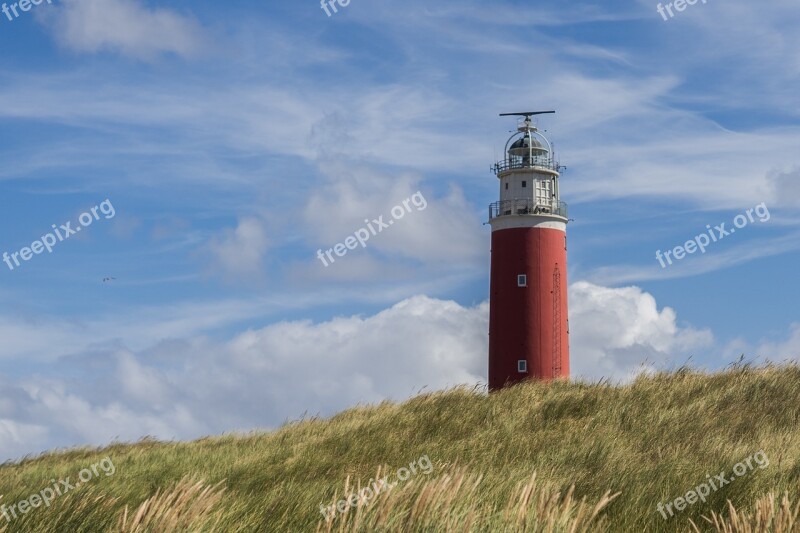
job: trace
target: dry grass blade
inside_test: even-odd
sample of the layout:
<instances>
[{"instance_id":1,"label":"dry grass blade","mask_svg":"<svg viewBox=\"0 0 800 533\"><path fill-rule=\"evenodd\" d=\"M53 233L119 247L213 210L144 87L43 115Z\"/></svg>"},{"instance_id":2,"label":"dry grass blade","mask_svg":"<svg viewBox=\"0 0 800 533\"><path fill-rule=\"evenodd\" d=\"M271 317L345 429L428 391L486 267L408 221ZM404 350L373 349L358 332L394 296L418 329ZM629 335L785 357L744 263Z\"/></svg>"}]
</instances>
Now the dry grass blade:
<instances>
[{"instance_id":1,"label":"dry grass blade","mask_svg":"<svg viewBox=\"0 0 800 533\"><path fill-rule=\"evenodd\" d=\"M213 530L213 526L220 519L213 511L222 498L224 488L221 482L213 486L205 485L204 480L197 480L192 476L186 476L169 492L159 490L140 505L130 522L127 505L119 521L118 529L119 533L136 533L170 531L186 531Z\"/></svg>"},{"instance_id":2,"label":"dry grass blade","mask_svg":"<svg viewBox=\"0 0 800 533\"><path fill-rule=\"evenodd\" d=\"M732 503L728 500L728 519L714 511L710 517L703 517L711 526L713 531L719 533L792 533L800 530L800 500L792 507L788 492L784 492L780 505L776 505L776 496L771 493L757 500L752 513L742 510L737 510ZM698 533L702 530L690 519L693 530Z\"/></svg>"},{"instance_id":3,"label":"dry grass blade","mask_svg":"<svg viewBox=\"0 0 800 533\"><path fill-rule=\"evenodd\" d=\"M504 531L552 532L575 533L602 531L603 522L597 516L618 494L611 495L608 491L594 506L583 500L577 501L574 496L574 487L563 493L537 481L535 474L526 482L520 482L512 492L504 509L499 511L492 502L483 496L488 488L483 475L471 474L464 468L454 468L435 478L420 482L413 480L384 493L366 505L360 505L355 513L343 513L332 520L318 524L317 531L330 531L334 528L341 532L396 531L484 531L499 528ZM334 521L339 521L338 528L333 525Z\"/></svg>"}]
</instances>

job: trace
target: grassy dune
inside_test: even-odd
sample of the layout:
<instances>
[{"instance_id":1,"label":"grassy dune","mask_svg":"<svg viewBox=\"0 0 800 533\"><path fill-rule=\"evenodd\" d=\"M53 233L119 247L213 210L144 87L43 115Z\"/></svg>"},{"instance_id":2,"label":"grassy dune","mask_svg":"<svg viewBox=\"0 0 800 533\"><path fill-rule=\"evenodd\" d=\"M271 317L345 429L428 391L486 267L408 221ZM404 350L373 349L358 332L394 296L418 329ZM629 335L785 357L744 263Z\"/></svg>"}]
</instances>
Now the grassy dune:
<instances>
[{"instance_id":1,"label":"grassy dune","mask_svg":"<svg viewBox=\"0 0 800 533\"><path fill-rule=\"evenodd\" d=\"M115 465L112 476L101 470L83 485L8 522L0 513L0 530L33 532L174 531L616 531L800 531L797 502L800 495L800 368L786 366L755 369L741 366L715 375L682 371L641 378L627 386L557 382L524 384L490 396L464 389L420 396L404 403L354 408L327 420L315 419L294 423L270 433L204 439L188 443L145 442L55 453L0 467L0 504L12 505L69 476L73 484L81 470L108 458ZM752 469L664 520L656 505L674 500L723 471L729 478L735 465L748 458ZM366 498L344 513L333 511L326 522L319 505L329 506L354 493ZM769 460L756 465L751 458L760 451ZM375 481L386 477L391 489Z\"/></svg>"}]
</instances>

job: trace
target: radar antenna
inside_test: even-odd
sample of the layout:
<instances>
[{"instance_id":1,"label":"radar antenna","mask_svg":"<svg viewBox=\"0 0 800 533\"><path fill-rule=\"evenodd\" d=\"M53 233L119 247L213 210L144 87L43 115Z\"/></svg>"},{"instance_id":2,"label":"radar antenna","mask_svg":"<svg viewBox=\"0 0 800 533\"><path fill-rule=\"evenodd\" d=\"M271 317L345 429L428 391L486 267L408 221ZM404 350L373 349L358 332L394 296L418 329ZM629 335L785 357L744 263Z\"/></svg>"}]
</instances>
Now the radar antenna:
<instances>
[{"instance_id":1,"label":"radar antenna","mask_svg":"<svg viewBox=\"0 0 800 533\"><path fill-rule=\"evenodd\" d=\"M537 115L550 114L554 114L556 111L536 111L532 112L503 113L502 112L499 116L503 117L508 116L514 116L525 117L524 122L523 120L519 126L518 131L536 131L537 129L532 121L532 117Z\"/></svg>"},{"instance_id":2,"label":"radar antenna","mask_svg":"<svg viewBox=\"0 0 800 533\"><path fill-rule=\"evenodd\" d=\"M537 111L533 112L529 112L507 113L503 113L498 116L523 116L529 119L532 116L544 114L554 114L556 111Z\"/></svg>"}]
</instances>

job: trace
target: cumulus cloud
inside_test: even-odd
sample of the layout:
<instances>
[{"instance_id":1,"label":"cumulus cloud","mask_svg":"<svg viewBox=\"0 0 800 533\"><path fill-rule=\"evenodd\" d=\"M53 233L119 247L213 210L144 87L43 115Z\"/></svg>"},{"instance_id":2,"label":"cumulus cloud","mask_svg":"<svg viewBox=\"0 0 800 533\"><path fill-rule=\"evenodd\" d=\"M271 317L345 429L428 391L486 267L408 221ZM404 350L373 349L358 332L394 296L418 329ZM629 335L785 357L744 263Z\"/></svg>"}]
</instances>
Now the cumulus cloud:
<instances>
[{"instance_id":1,"label":"cumulus cloud","mask_svg":"<svg viewBox=\"0 0 800 533\"><path fill-rule=\"evenodd\" d=\"M164 438L190 438L227 431L273 427L305 412L329 415L360 402L377 402L387 398L400 400L415 394L420 388L439 389L460 383L473 383L483 380L486 348L486 304L467 309L455 303L417 296L371 316L338 318L317 324L308 321L282 322L240 334L221 344L201 337L161 343L135 355L127 351L85 357L82 363L94 370L84 382L66 384L58 378L59 371L74 367L75 360L59 362L51 371L55 377L26 378L20 384L0 389L0 442L4 443L0 460L57 446L105 443L116 437L131 441L148 434ZM40 426L27 428L25 420L36 420Z\"/></svg>"},{"instance_id":2,"label":"cumulus cloud","mask_svg":"<svg viewBox=\"0 0 800 533\"><path fill-rule=\"evenodd\" d=\"M135 353L126 349L96 350L80 358L81 367L90 369L84 376L67 382L61 376L76 365L75 357L65 359L12 386L0 386L0 460L59 446L106 443L115 437L132 441L146 435L185 439L230 431L273 427L305 413L327 416L359 403L406 399L422 389L437 390L459 384L486 383L488 343L488 302L472 306L416 295L371 316L338 317L318 324L307 320L275 323L259 329L245 331L224 342L198 336L163 341ZM688 350L710 344L710 332L678 327L673 309L658 309L654 298L636 287L613 289L580 282L571 286L571 352L574 377L628 379L646 363L683 362Z\"/></svg>"},{"instance_id":3,"label":"cumulus cloud","mask_svg":"<svg viewBox=\"0 0 800 533\"><path fill-rule=\"evenodd\" d=\"M192 18L182 15L172 10L160 8L150 9L139 0L65 0L55 10L37 12L52 30L58 42L67 48L79 52L113 51L133 58L150 59L162 53L172 53L182 56L194 56L201 48L203 43L201 26Z\"/></svg>"},{"instance_id":4,"label":"cumulus cloud","mask_svg":"<svg viewBox=\"0 0 800 533\"><path fill-rule=\"evenodd\" d=\"M571 354L573 375L594 378L626 379L643 370L662 367L670 363L684 363L692 350L710 347L713 343L713 336L710 331L678 327L675 311L668 307L659 310L655 298L637 287L609 288L585 282L577 282L570 287Z\"/></svg>"}]
</instances>

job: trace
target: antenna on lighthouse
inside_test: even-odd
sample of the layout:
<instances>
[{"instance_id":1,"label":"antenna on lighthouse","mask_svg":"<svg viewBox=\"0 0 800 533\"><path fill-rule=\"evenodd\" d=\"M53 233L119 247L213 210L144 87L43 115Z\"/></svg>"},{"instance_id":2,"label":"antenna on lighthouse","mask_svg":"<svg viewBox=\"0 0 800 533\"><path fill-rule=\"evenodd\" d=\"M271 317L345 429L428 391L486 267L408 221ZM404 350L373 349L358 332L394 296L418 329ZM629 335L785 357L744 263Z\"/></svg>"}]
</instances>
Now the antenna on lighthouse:
<instances>
[{"instance_id":1,"label":"antenna on lighthouse","mask_svg":"<svg viewBox=\"0 0 800 533\"><path fill-rule=\"evenodd\" d=\"M523 124L517 129L520 131L524 131L531 130L536 131L537 129L532 123L531 117L533 116L545 114L553 114L556 112L553 110L549 111L520 112L514 113L501 113L499 116L503 117L508 116L518 116L525 117Z\"/></svg>"},{"instance_id":2,"label":"antenna on lighthouse","mask_svg":"<svg viewBox=\"0 0 800 533\"><path fill-rule=\"evenodd\" d=\"M537 111L535 112L530 112L508 113L503 113L498 116L523 116L528 117L543 114L554 114L556 111Z\"/></svg>"}]
</instances>

